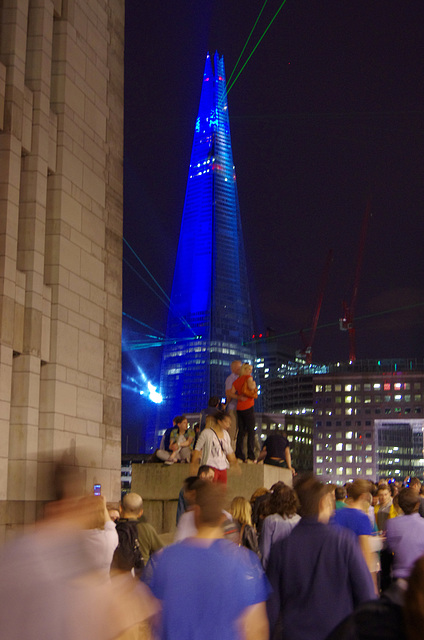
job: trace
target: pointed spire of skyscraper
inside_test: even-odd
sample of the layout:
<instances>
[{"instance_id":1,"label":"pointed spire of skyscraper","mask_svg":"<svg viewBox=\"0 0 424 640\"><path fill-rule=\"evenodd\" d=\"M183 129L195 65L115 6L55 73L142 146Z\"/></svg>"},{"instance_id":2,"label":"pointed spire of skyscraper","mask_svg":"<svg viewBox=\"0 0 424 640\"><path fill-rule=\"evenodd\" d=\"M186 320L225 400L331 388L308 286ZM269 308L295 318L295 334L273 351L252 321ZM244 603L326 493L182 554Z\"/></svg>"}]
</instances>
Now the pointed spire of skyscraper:
<instances>
[{"instance_id":1,"label":"pointed spire of skyscraper","mask_svg":"<svg viewBox=\"0 0 424 640\"><path fill-rule=\"evenodd\" d=\"M171 299L166 338L176 341L164 347L161 377L161 387L169 416L184 412L200 411L212 395L223 396L225 378L229 374L230 362L235 359L252 359L253 353L242 344L252 336L252 319L235 172L232 154L223 56L214 53L214 69L209 53L206 58L199 109L196 121Z\"/></svg>"}]
</instances>

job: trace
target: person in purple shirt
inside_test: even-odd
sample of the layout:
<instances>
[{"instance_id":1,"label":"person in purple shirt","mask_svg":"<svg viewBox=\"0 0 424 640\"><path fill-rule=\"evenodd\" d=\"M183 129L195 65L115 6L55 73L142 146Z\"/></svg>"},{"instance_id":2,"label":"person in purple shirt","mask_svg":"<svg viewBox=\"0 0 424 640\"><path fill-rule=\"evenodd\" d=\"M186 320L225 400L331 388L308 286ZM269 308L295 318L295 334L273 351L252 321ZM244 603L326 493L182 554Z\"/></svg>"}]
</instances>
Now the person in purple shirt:
<instances>
[{"instance_id":1,"label":"person in purple shirt","mask_svg":"<svg viewBox=\"0 0 424 640\"><path fill-rule=\"evenodd\" d=\"M415 561L424 553L424 519L419 514L420 498L412 488L406 488L401 490L398 496L398 503L404 514L387 521L387 538L386 545L388 549L394 553L392 572L394 578L408 579Z\"/></svg>"},{"instance_id":2,"label":"person in purple shirt","mask_svg":"<svg viewBox=\"0 0 424 640\"><path fill-rule=\"evenodd\" d=\"M287 538L272 546L267 572L273 591L268 601L268 613L274 637L283 640L324 640L331 631L362 602L375 598L373 581L354 535L346 529L328 525L334 509L334 496L330 487L321 483L313 477L307 477L295 485L300 503L300 514L302 518Z\"/></svg>"}]
</instances>

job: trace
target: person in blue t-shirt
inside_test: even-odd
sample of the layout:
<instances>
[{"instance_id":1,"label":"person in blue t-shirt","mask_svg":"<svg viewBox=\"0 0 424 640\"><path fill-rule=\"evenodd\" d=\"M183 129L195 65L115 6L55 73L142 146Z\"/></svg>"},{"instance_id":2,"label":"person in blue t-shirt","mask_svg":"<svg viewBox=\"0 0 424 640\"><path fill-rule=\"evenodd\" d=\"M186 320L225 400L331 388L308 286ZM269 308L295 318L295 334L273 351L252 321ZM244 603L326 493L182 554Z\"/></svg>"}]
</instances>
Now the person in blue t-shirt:
<instances>
[{"instance_id":1,"label":"person in blue t-shirt","mask_svg":"<svg viewBox=\"0 0 424 640\"><path fill-rule=\"evenodd\" d=\"M196 490L195 520L198 532L196 536L170 546L157 553L146 568L143 579L150 588L153 594L162 603L162 614L158 632L159 638L169 640L205 640L252 640L256 638L267 638L269 630L265 603L269 593L269 586L258 559L254 553L222 538L222 518L223 498L222 487L204 481Z\"/></svg>"},{"instance_id":2,"label":"person in blue t-shirt","mask_svg":"<svg viewBox=\"0 0 424 640\"><path fill-rule=\"evenodd\" d=\"M377 558L375 553L372 549L371 538L373 531L371 521L368 515L370 503L370 485L369 481L362 479L356 479L347 486L347 497L346 508L340 509L336 511L332 519L332 523L351 530L356 535L365 560L370 571L372 573L375 585L377 585L376 577L377 567Z\"/></svg>"}]
</instances>

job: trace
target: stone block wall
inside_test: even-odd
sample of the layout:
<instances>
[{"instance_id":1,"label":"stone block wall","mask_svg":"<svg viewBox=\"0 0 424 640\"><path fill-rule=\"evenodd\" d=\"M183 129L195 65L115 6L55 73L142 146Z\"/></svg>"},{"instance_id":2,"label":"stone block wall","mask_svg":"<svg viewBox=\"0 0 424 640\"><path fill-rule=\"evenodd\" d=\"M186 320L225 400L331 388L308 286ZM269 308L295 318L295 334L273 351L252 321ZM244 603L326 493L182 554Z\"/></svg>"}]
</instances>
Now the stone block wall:
<instances>
[{"instance_id":1,"label":"stone block wall","mask_svg":"<svg viewBox=\"0 0 424 640\"><path fill-rule=\"evenodd\" d=\"M87 487L101 482L103 493L112 501L120 498L120 377L122 228L124 0L0 0L0 540L34 519L42 502L53 497L48 473L58 452L65 451L70 464L78 464L84 471Z\"/></svg>"},{"instance_id":2,"label":"stone block wall","mask_svg":"<svg viewBox=\"0 0 424 640\"><path fill-rule=\"evenodd\" d=\"M166 466L159 464L146 464L132 463L132 476L131 491L136 492L143 497L144 513L149 521L160 534L174 533L176 525L176 514L179 492L183 485L184 479L190 475L189 465L181 464ZM235 496L243 496L249 500L254 491L261 487L269 488L278 481L282 481L292 487L292 473L287 469L261 464L254 465L240 464L240 475L229 469L228 476L226 504L227 509Z\"/></svg>"}]
</instances>

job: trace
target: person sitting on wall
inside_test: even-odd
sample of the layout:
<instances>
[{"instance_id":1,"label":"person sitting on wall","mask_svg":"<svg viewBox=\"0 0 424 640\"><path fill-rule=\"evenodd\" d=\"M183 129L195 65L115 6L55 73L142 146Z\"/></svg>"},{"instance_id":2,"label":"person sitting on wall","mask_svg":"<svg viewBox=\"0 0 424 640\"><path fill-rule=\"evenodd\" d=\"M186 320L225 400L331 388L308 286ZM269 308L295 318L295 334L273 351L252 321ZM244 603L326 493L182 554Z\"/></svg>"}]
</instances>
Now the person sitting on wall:
<instances>
[{"instance_id":1,"label":"person sitting on wall","mask_svg":"<svg viewBox=\"0 0 424 640\"><path fill-rule=\"evenodd\" d=\"M188 423L187 418L183 415L175 418L176 426L171 430L168 451L157 452L158 457L166 462L164 464L172 464L175 462L189 462L194 438L194 433L192 429L188 429Z\"/></svg>"},{"instance_id":2,"label":"person sitting on wall","mask_svg":"<svg viewBox=\"0 0 424 640\"><path fill-rule=\"evenodd\" d=\"M287 468L291 471L293 476L295 475L295 470L292 466L291 461L291 455L288 441L285 432L273 434L267 437L257 461L258 462L264 460L264 464L282 467L286 464Z\"/></svg>"}]
</instances>

